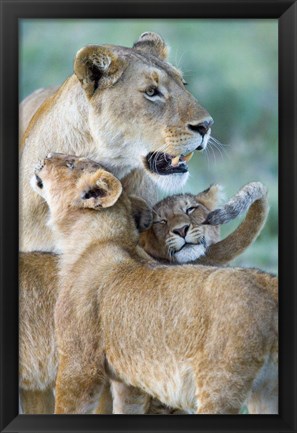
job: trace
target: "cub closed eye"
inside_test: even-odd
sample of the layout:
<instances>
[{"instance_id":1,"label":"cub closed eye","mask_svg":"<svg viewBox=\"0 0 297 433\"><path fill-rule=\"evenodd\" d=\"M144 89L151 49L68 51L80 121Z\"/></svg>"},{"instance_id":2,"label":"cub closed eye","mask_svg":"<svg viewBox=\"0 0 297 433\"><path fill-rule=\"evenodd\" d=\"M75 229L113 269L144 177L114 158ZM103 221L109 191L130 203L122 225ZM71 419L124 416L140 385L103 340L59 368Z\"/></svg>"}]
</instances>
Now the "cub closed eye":
<instances>
[{"instance_id":1,"label":"cub closed eye","mask_svg":"<svg viewBox=\"0 0 297 433\"><path fill-rule=\"evenodd\" d=\"M198 207L199 206L194 206L196 207L190 207L187 209L186 210L186 214L188 215L194 212Z\"/></svg>"},{"instance_id":2,"label":"cub closed eye","mask_svg":"<svg viewBox=\"0 0 297 433\"><path fill-rule=\"evenodd\" d=\"M162 220L153 221L153 224L165 224L168 222L164 219Z\"/></svg>"}]
</instances>

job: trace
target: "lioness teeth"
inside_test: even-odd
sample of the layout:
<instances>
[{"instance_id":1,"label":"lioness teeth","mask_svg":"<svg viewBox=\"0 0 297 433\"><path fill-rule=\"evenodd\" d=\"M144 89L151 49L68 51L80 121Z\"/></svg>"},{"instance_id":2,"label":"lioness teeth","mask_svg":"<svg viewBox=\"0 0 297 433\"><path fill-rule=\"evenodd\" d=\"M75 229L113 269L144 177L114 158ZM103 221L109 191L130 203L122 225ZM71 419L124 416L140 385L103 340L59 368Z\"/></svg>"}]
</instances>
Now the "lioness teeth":
<instances>
[{"instance_id":1,"label":"lioness teeth","mask_svg":"<svg viewBox=\"0 0 297 433\"><path fill-rule=\"evenodd\" d=\"M177 155L179 156L174 157L171 162L171 165L174 167L178 165L180 158L181 155Z\"/></svg>"},{"instance_id":2,"label":"lioness teeth","mask_svg":"<svg viewBox=\"0 0 297 433\"><path fill-rule=\"evenodd\" d=\"M178 165L180 161L185 162L183 161L187 162L192 158L193 154L193 152L189 154L184 156L183 155L179 155L175 157L171 160L171 165L174 167Z\"/></svg>"},{"instance_id":3,"label":"lioness teeth","mask_svg":"<svg viewBox=\"0 0 297 433\"><path fill-rule=\"evenodd\" d=\"M193 154L193 152L183 157L183 159L187 162L192 158Z\"/></svg>"}]
</instances>

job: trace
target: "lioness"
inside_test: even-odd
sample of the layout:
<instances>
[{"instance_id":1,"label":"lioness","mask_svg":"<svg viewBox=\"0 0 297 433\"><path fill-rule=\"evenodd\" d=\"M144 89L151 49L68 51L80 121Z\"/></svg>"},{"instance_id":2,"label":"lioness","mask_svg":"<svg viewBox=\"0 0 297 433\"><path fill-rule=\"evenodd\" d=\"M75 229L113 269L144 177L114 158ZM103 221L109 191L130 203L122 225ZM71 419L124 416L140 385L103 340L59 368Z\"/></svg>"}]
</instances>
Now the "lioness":
<instances>
[{"instance_id":1,"label":"lioness","mask_svg":"<svg viewBox=\"0 0 297 433\"><path fill-rule=\"evenodd\" d=\"M138 246L138 233L132 217L132 204L118 179L87 159L77 158L53 153L43 160L32 179L32 186L47 202L50 209L50 225L58 239L62 254L60 264L61 287L55 311L59 364L56 386L55 413L83 413L97 401L107 370L121 382L121 393L126 384L137 387L170 406L205 414L238 413L243 402L251 395L258 394L259 401L265 401L267 413L277 413L277 332L277 278L254 269L220 268L195 265L167 266L145 258Z\"/></svg>"},{"instance_id":2,"label":"lioness","mask_svg":"<svg viewBox=\"0 0 297 433\"><path fill-rule=\"evenodd\" d=\"M140 243L148 254L160 261L175 263L196 263L212 265L226 264L243 252L256 238L260 232L266 220L269 208L267 198L267 189L261 182L251 182L243 187L222 207L218 209L218 202L220 198L221 186L213 185L206 190L196 195L190 194L181 194L168 197L162 200L153 207L153 225L141 234ZM237 229L224 239L220 241L219 226L232 220L248 209L248 213Z\"/></svg>"},{"instance_id":3,"label":"lioness","mask_svg":"<svg viewBox=\"0 0 297 433\"><path fill-rule=\"evenodd\" d=\"M22 153L20 167L20 251L42 250L52 252L59 252L50 230L46 225L48 210L46 204L28 187L33 165L50 151L56 151L91 157L102 164L124 182L127 190L144 198L151 204L156 202L156 187L151 184L155 182L160 188L173 189L185 183L188 177L188 161L194 150L203 150L207 145L213 121L208 112L198 104L195 98L186 90L181 72L167 62L167 47L161 36L148 32L141 35L132 48L108 45L90 45L79 50L74 61L74 74L64 82L62 86L44 101L34 114L22 138ZM26 116L26 106L31 112L35 97L40 104L44 92L39 92L22 106L21 115Z\"/></svg>"}]
</instances>

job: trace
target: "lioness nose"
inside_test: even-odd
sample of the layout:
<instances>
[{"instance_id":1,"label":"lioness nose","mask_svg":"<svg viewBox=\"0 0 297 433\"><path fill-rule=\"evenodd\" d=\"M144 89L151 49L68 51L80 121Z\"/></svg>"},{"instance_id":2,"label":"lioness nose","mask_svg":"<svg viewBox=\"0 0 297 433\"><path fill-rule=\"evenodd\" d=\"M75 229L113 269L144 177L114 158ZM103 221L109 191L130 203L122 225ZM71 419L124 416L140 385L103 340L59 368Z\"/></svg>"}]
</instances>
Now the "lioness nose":
<instances>
[{"instance_id":1,"label":"lioness nose","mask_svg":"<svg viewBox=\"0 0 297 433\"><path fill-rule=\"evenodd\" d=\"M184 225L184 226L177 228L176 227L173 231L173 233L179 235L181 237L185 238L189 228L189 225Z\"/></svg>"},{"instance_id":2,"label":"lioness nose","mask_svg":"<svg viewBox=\"0 0 297 433\"><path fill-rule=\"evenodd\" d=\"M214 122L212 118L211 117L207 117L209 118L206 118L201 122L197 124L188 124L188 128L193 131L196 132L198 132L203 138L208 131Z\"/></svg>"}]
</instances>

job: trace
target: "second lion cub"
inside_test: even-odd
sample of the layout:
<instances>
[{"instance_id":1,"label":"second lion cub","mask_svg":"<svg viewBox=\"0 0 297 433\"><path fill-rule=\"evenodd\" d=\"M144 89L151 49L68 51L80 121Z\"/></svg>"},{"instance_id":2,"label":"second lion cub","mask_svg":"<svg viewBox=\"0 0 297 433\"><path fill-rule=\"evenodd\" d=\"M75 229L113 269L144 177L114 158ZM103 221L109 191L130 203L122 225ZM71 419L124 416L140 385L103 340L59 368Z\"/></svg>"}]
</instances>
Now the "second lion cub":
<instances>
[{"instance_id":1,"label":"second lion cub","mask_svg":"<svg viewBox=\"0 0 297 433\"><path fill-rule=\"evenodd\" d=\"M242 253L258 236L266 220L269 210L266 187L260 182L252 182L242 187L224 206L218 208L222 186L213 184L206 190L195 195L187 193L170 196L162 200L153 207L153 222L149 229L140 234L140 243L148 254L160 261L174 263L193 263L219 266L227 263ZM219 225L224 224L234 219L248 209L246 217L236 229L224 239L220 240Z\"/></svg>"},{"instance_id":2,"label":"second lion cub","mask_svg":"<svg viewBox=\"0 0 297 433\"><path fill-rule=\"evenodd\" d=\"M243 402L261 387L262 381L269 382L271 392L258 397L267 399L267 413L277 413L277 327L277 278L253 269L219 268L195 265L167 266L148 259L137 247L138 234L132 215L132 202L122 190L121 184L114 176L88 160L59 154L53 154L47 157L36 171L32 184L49 205L51 218L49 223L53 228L63 252L60 264L61 287L55 313L59 361L56 389L56 413L85 413L92 404L96 404L107 371L125 384L135 386L170 406L198 413L238 413Z\"/></svg>"}]
</instances>

